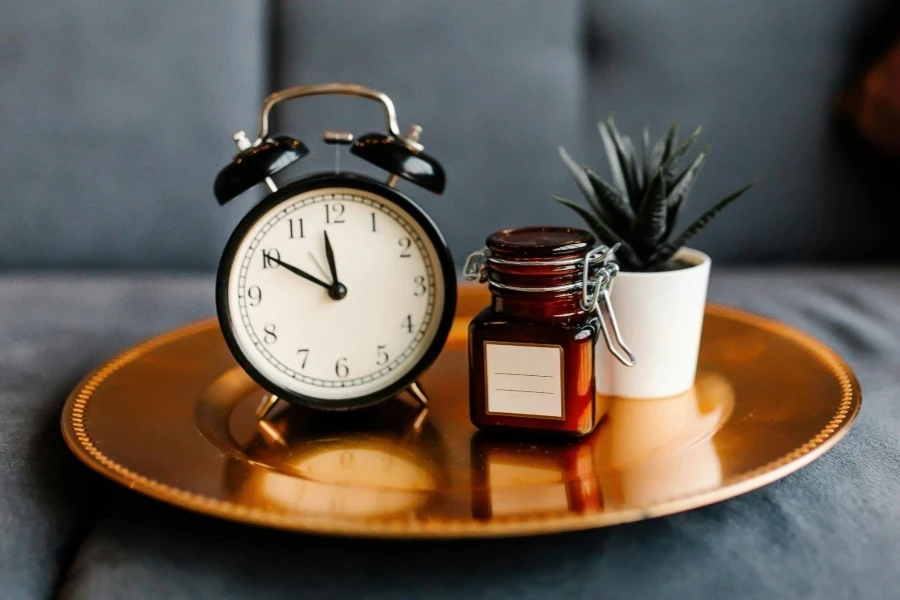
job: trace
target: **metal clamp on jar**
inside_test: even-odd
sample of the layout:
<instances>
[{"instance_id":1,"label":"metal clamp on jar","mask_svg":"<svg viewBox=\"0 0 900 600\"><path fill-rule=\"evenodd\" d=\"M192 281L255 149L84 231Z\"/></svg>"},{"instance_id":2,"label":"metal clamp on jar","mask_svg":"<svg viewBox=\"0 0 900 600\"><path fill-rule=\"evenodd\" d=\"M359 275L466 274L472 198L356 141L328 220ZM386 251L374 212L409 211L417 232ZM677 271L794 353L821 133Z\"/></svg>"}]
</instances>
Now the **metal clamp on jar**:
<instances>
[{"instance_id":1,"label":"metal clamp on jar","mask_svg":"<svg viewBox=\"0 0 900 600\"><path fill-rule=\"evenodd\" d=\"M595 394L594 354L597 340L602 334L611 353L625 365L634 366L635 358L622 339L609 300L610 289L619 268L609 260L615 249L596 245L592 234L579 229L556 227L526 227L498 231L487 238L486 247L468 256L464 270L466 279L488 282L492 297L492 303L474 318L469 327L470 411L473 424L480 428L514 428L547 430L575 436L590 434L602 417Z\"/></svg>"}]
</instances>

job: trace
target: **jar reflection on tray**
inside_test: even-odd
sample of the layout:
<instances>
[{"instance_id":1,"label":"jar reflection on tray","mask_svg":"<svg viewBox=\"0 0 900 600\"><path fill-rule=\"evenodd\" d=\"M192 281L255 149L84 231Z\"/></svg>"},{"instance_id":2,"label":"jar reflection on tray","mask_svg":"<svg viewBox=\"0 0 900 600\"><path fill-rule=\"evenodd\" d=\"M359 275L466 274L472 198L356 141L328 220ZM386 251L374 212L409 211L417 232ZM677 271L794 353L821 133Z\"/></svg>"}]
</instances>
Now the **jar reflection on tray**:
<instances>
[{"instance_id":1,"label":"jar reflection on tray","mask_svg":"<svg viewBox=\"0 0 900 600\"><path fill-rule=\"evenodd\" d=\"M535 445L520 440L499 438L479 432L472 437L470 450L472 463L472 508L475 519L487 520L539 513L553 513L557 514L595 512L602 510L603 504L595 470L594 445L588 441L568 441L564 443Z\"/></svg>"}]
</instances>

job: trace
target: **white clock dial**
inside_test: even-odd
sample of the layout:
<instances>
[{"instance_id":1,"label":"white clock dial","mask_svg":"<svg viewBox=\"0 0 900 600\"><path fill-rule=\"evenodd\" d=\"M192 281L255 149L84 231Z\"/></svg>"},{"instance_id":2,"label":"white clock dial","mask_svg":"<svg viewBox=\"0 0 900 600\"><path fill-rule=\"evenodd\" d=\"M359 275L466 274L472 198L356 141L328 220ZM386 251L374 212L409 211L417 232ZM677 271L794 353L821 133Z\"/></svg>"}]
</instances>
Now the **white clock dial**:
<instances>
[{"instance_id":1,"label":"white clock dial","mask_svg":"<svg viewBox=\"0 0 900 600\"><path fill-rule=\"evenodd\" d=\"M437 334L444 309L445 287L438 251L420 224L404 210L374 193L352 188L320 188L293 195L266 211L246 232L235 252L228 279L227 302L232 334L243 355L261 375L282 389L298 395L327 401L358 398L377 393L400 379L421 360ZM326 244L331 245L337 279L345 288L336 294Z\"/></svg>"}]
</instances>

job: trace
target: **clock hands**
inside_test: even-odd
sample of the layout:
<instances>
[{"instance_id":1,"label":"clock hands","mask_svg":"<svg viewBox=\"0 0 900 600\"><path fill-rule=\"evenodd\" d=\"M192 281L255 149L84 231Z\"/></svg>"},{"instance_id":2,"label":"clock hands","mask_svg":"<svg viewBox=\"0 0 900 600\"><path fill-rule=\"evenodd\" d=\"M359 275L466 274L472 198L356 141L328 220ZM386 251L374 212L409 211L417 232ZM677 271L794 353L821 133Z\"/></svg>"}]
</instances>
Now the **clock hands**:
<instances>
[{"instance_id":1,"label":"clock hands","mask_svg":"<svg viewBox=\"0 0 900 600\"><path fill-rule=\"evenodd\" d=\"M276 263L291 272L327 290L330 297L334 300L339 300L344 298L347 294L347 290L346 286L338 281L333 251L330 242L325 232L326 252L332 276L332 283L328 283L297 267L289 264L274 256L267 254L265 260Z\"/></svg>"},{"instance_id":2,"label":"clock hands","mask_svg":"<svg viewBox=\"0 0 900 600\"><path fill-rule=\"evenodd\" d=\"M334 297L332 293L334 286L310 274L271 255L267 255L267 260L275 263L283 267L289 271L303 278L324 288L329 291L329 296Z\"/></svg>"},{"instance_id":3,"label":"clock hands","mask_svg":"<svg viewBox=\"0 0 900 600\"><path fill-rule=\"evenodd\" d=\"M343 285L338 279L334 254L327 232L323 232L324 234L326 256L331 274L332 282L332 287L328 294L335 300L345 297L347 292L346 286Z\"/></svg>"}]
</instances>

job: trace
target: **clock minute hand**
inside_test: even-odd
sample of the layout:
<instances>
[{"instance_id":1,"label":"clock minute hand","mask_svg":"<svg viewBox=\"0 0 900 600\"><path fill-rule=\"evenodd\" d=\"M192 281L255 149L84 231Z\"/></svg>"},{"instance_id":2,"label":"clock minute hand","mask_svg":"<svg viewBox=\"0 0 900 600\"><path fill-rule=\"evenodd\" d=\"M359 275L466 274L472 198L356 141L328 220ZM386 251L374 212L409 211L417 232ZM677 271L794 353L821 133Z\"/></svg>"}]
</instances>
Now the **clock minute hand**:
<instances>
[{"instance_id":1,"label":"clock minute hand","mask_svg":"<svg viewBox=\"0 0 900 600\"><path fill-rule=\"evenodd\" d=\"M330 292L333 286L328 283L323 281L312 275L271 255L267 255L267 260L274 262L291 272L301 277L326 289Z\"/></svg>"}]
</instances>

